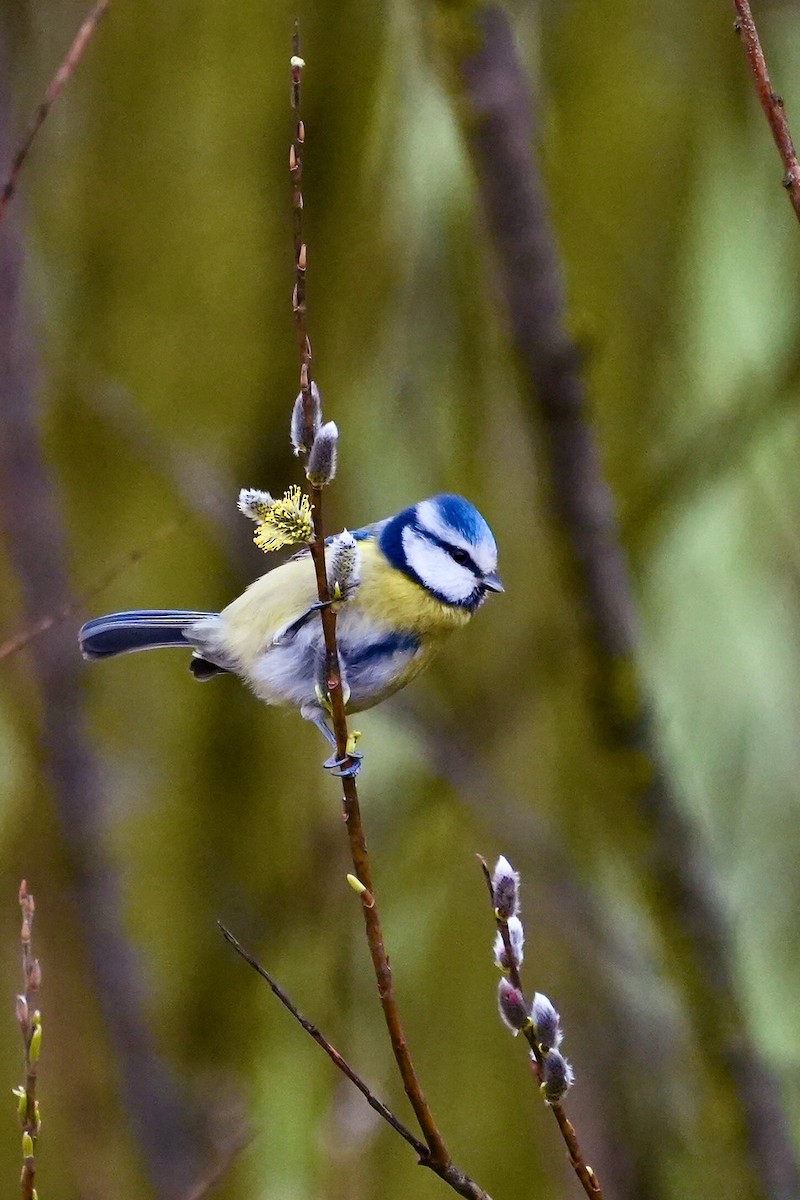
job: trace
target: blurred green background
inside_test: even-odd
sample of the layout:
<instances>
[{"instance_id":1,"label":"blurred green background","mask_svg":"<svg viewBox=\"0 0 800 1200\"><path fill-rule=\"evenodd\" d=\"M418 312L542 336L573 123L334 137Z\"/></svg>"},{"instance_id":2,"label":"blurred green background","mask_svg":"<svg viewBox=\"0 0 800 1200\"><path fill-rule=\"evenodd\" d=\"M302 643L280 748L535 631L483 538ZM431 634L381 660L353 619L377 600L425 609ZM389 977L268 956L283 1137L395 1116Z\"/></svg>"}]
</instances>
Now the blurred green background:
<instances>
[{"instance_id":1,"label":"blurred green background","mask_svg":"<svg viewBox=\"0 0 800 1200\"><path fill-rule=\"evenodd\" d=\"M492 258L437 41L443 11L422 0L116 2L37 141L4 233L24 243L25 323L32 345L41 432L74 593L87 593L117 564L115 579L42 640L72 656L80 621L116 607L220 607L266 566L234 504L241 485L281 490L299 477L287 435L298 370L289 302L292 284L288 77L292 17L301 17L304 50L309 321L323 402L342 433L341 469L328 506L333 527L356 527L439 490L463 491L485 512L497 535L506 588L407 693L359 719L367 760L361 796L401 1007L417 1067L454 1158L498 1200L578 1196L552 1121L535 1092L523 1052L496 1019L491 917L474 855L505 853L522 872L529 943L524 980L558 1004L578 1082L568 1106L611 1200L759 1196L729 1145L714 1138L714 1095L679 976L669 975L659 920L645 908L631 783L594 721L593 664L576 588L553 525L542 446L516 371ZM542 113L541 156L568 280L572 332L585 350L592 409L642 612L641 662L675 787L698 829L731 920L736 978L757 1045L777 1075L796 1133L800 1127L798 904L800 900L799 388L800 237L725 1L550 0L508 8ZM376 1000L334 784L320 769L321 739L295 716L263 708L231 677L197 688L180 654L138 656L77 669L75 698L100 795L76 838L52 783L35 662L28 649L0 662L0 982L8 1001L0 1046L8 1102L0 1123L0 1175L15 1188L20 1142L10 1088L20 1082L16 886L26 876L39 904L33 942L44 968L39 1197L188 1196L251 1133L214 1194L292 1200L445 1196L218 936L219 917L277 974L299 1004L409 1123ZM5 139L14 145L87 8L84 0L4 0L2 29L9 66ZM800 14L789 2L762 4L757 14L776 83L800 124ZM2 554L0 640L33 619L19 587L11 527ZM103 970L122 946L132 987L109 993ZM45 586L35 615L55 608Z\"/></svg>"}]
</instances>

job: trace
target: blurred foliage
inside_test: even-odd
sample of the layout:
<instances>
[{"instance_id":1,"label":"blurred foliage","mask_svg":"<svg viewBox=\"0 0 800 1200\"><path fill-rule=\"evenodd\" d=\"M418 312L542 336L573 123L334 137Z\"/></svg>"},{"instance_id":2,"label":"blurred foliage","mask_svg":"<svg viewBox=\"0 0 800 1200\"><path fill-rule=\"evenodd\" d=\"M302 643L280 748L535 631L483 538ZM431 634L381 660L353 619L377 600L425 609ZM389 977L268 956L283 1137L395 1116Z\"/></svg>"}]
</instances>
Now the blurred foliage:
<instances>
[{"instance_id":1,"label":"blurred foliage","mask_svg":"<svg viewBox=\"0 0 800 1200\"><path fill-rule=\"evenodd\" d=\"M81 619L119 606L221 606L265 565L234 505L240 485L281 489L298 476L287 438L297 367L291 316L288 53L292 17L301 17L305 57L310 324L320 387L344 442L331 519L353 528L440 489L463 491L485 512L497 533L506 588L407 695L364 717L363 802L402 1010L417 1065L455 1159L499 1200L578 1194L524 1059L495 1016L491 920L473 852L505 852L522 871L532 940L525 978L559 1005L579 1080L569 1107L611 1195L692 1199L717 1190L725 1165L697 1120L704 1099L703 1048L691 1042L681 988L666 980L660 941L643 909L630 786L607 753L592 711L591 661L573 582L554 532L536 427L518 384L472 181L425 3L116 2L37 144L15 201L26 226L28 290L41 372L43 434L68 526L74 587L79 593L170 521L177 526L51 637L73 637ZM675 779L707 842L733 921L739 978L758 1040L800 1121L796 916L800 900L798 516L800 239L725 3L553 0L511 9L545 118L541 149L569 285L574 333L586 349L593 410L643 609L641 658ZM164 653L85 669L85 700L107 784L106 840L125 893L126 936L136 948L154 1034L168 1064L224 1143L243 1122L255 1132L218 1194L330 1200L445 1194L336 1076L331 1066L221 941L214 922L222 917L400 1114L406 1109L383 1029L353 893L335 785L319 770L319 736L292 715L262 709L233 678L196 688L181 656ZM9 1018L0 1028L6 1087L17 1084L18 1033L10 1014L16 982L16 886L25 875L39 903L34 942L44 965L40 1196L153 1195L120 1096L120 1056L105 1036L87 963L85 934L38 738L38 699L24 653L4 662L0 712L0 831L6 916L0 954ZM21 129L84 13L87 0L6 0L16 127ZM775 81L800 122L800 20L793 4L769 3L758 14ZM600 920L592 936L562 915L551 868L524 834L532 817L550 822L568 848L569 886L587 890ZM4 635L23 623L14 575L0 575ZM0 1141L10 1187L19 1155L11 1099ZM458 780L443 770L451 727L471 754Z\"/></svg>"}]
</instances>

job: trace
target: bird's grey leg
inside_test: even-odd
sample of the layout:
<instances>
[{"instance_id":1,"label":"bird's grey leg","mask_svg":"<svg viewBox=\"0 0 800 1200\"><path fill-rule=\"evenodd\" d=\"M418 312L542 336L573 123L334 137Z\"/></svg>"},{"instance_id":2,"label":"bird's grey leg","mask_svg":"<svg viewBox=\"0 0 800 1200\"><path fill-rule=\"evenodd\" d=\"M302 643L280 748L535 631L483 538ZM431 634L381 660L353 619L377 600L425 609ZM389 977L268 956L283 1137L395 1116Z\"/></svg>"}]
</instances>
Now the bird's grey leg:
<instances>
[{"instance_id":1,"label":"bird's grey leg","mask_svg":"<svg viewBox=\"0 0 800 1200\"><path fill-rule=\"evenodd\" d=\"M361 767L362 754L353 750L342 758L334 755L323 763L324 768L330 770L336 777L351 777L357 775ZM337 748L336 737L329 725L323 711L319 708L302 706L301 715L314 724L333 747Z\"/></svg>"},{"instance_id":2,"label":"bird's grey leg","mask_svg":"<svg viewBox=\"0 0 800 1200\"><path fill-rule=\"evenodd\" d=\"M314 715L303 712L302 715L312 722L320 731L329 743L336 748L336 738L332 730L329 726L323 714L318 709Z\"/></svg>"}]
</instances>

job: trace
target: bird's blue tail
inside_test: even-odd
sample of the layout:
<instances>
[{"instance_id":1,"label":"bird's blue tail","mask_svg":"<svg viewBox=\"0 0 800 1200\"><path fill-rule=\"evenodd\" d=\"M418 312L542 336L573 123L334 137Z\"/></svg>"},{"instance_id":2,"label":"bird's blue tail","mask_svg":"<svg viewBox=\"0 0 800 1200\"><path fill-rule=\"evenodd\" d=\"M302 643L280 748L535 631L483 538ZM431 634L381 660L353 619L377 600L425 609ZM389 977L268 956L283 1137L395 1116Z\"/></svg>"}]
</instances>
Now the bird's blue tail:
<instances>
[{"instance_id":1,"label":"bird's blue tail","mask_svg":"<svg viewBox=\"0 0 800 1200\"><path fill-rule=\"evenodd\" d=\"M175 610L141 610L110 614L87 622L80 630L79 637L81 651L85 659L99 659L131 652L163 647L176 647L191 648L191 643L183 635L183 631L197 621L217 614L204 612Z\"/></svg>"}]
</instances>

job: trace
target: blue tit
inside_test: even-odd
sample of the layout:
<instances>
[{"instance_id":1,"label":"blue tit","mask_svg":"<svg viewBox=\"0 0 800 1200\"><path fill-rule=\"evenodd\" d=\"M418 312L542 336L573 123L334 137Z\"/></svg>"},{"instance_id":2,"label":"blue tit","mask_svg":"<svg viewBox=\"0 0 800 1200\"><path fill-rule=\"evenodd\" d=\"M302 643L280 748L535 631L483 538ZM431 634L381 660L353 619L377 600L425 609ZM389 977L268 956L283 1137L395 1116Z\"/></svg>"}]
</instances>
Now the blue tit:
<instances>
[{"instance_id":1,"label":"blue tit","mask_svg":"<svg viewBox=\"0 0 800 1200\"><path fill-rule=\"evenodd\" d=\"M458 495L442 494L410 506L394 516L353 532L357 563L351 586L338 610L337 639L347 713L369 709L406 685L426 667L451 632L466 624L490 591L504 591L497 573L497 545L488 524L472 504ZM192 648L191 671L201 681L225 672L237 674L269 705L293 705L336 746L326 717L325 652L314 573L307 548L252 583L244 593L219 613L161 610L122 612L90 620L79 633L83 657L94 660L157 647ZM338 538L332 538L325 559L330 560ZM330 760L325 766L340 767L344 764Z\"/></svg>"}]
</instances>

